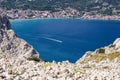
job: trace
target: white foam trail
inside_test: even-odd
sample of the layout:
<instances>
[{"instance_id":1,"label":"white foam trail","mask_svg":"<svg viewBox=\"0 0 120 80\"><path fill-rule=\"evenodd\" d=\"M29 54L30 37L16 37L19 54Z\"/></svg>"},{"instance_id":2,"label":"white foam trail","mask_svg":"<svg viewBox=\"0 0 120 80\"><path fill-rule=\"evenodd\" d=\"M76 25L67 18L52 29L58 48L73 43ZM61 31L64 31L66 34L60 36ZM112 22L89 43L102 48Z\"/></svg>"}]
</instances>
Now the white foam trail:
<instances>
[{"instance_id":1,"label":"white foam trail","mask_svg":"<svg viewBox=\"0 0 120 80\"><path fill-rule=\"evenodd\" d=\"M50 40L55 42L62 43L63 41L52 38L46 37L42 37L45 39Z\"/></svg>"}]
</instances>

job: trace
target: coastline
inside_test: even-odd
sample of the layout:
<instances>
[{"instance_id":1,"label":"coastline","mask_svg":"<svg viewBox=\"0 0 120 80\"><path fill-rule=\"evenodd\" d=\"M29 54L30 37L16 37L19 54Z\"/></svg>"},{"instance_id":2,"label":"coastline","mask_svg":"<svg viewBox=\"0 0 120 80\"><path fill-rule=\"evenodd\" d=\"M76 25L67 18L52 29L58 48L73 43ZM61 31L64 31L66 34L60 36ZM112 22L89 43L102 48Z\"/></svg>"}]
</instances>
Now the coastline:
<instances>
[{"instance_id":1,"label":"coastline","mask_svg":"<svg viewBox=\"0 0 120 80\"><path fill-rule=\"evenodd\" d=\"M41 18L37 17L39 18L30 18L24 19L26 18L20 19L10 19L10 21L25 21L23 20L27 21L25 20L31 20L44 19L73 19L86 20L100 20L105 21L103 20L108 21L120 21L120 19L111 19L113 18L109 19L97 18L81 18L83 17L77 18L70 18L72 17L66 18L53 18L55 17L47 18Z\"/></svg>"},{"instance_id":2,"label":"coastline","mask_svg":"<svg viewBox=\"0 0 120 80\"><path fill-rule=\"evenodd\" d=\"M87 39L84 40L84 39L82 39L80 38L82 35L79 34L79 36L78 35L74 35L75 38L72 37L71 35L73 35L72 33L76 33L78 31L78 33L77 34L79 33L80 30L80 33L82 33L85 32L85 35L87 32L86 31L88 31L88 34L87 35L93 34L94 33L95 34L94 31L93 31L93 33L92 33L92 30L94 30L95 28L96 34L101 34L101 35L104 34L105 35L105 33L97 33L97 32L101 32L101 31L106 32L107 31L107 33L109 33L110 35L113 35L113 34L110 34L111 32L109 32L110 31L110 28L113 31L114 30L114 28L116 28L116 27L114 27L114 25L111 27L111 25L115 23L116 24L116 23L119 24L120 22L117 21L104 21L104 20L80 20L80 19L66 19L65 17L64 19L59 19L58 17L57 19L54 18L51 19L51 18L42 18L42 19L37 19L37 20L35 19L35 20L33 19L33 20L27 21L27 20L26 21L15 21L12 24L13 25L13 29L16 29L17 33L20 33L19 35L21 34L21 39L23 35L23 38L24 38L29 41L30 40L31 44L35 46L36 43L37 43L37 40L40 45L40 41L42 45L44 41L45 43L50 42L48 43L50 46L51 44L55 44L55 45L58 44L58 47L60 45L60 46L65 44L71 44L72 45L73 44L73 46L74 46L74 44L73 43L75 42L75 46L77 47L75 50L77 51L77 48L79 52L76 52L76 53L85 53L87 50L84 50L84 52L81 52L79 51L79 48L81 49L81 46L80 47L76 46L77 44L76 44L77 40L78 42L81 42L79 43L80 44L80 43L84 43L87 44L88 42ZM63 44L60 44L52 41L56 41L52 39L52 40L51 39L43 39L43 37L49 37L49 38L53 38L58 40L62 40L59 42ZM70 34L68 34L68 36L64 36L63 32L61 32L61 29L63 29L66 30L65 35L66 35L66 33L70 33ZM40 49L44 49L44 48L41 48L37 50L40 51L42 55L42 53L45 53L41 51ZM100 26L98 27L98 29L96 29L96 27L93 26L98 25L100 24ZM95 40L96 40L95 42L97 41L98 38L100 40L101 37L99 38L100 35L98 35L98 37ZM26 25L22 27L19 27L21 24ZM52 50L56 50L55 52L58 53L57 51L60 51L56 49L56 46L55 49ZM24 34L30 34L30 36L29 35L28 36L24 36ZM114 34L116 33L117 30L120 30L118 27ZM50 32L46 30L52 30L53 32L50 31ZM56 34L55 32L56 32L60 34L57 34L57 35L53 35ZM96 31L96 30L100 29L101 31ZM104 45L101 46L108 45L106 44L106 41ZM84 26L88 25L88 28ZM96 48L92 49L92 52ZM68 32L68 28L69 28L70 31ZM19 32L23 30L24 32ZM70 47L71 49L74 49L74 47L73 48ZM51 25L55 27L51 27ZM44 31L43 33L41 33L42 31ZM31 35L35 35L33 37ZM55 23L55 26L53 25ZM14 27L16 25L17 27ZM69 27L66 27L68 25ZM90 27L90 25L93 27ZM85 28L82 30L82 28ZM25 33L22 35L22 33ZM29 37L32 39L29 39ZM89 25L89 23L91 24ZM108 26L107 28L106 26ZM51 28L49 28L50 26ZM105 29L106 31L104 31ZM38 32L40 32L39 34ZM61 35L62 33L63 35ZM76 38L75 36L77 36ZM114 37L113 39L115 39ZM63 43L61 41L63 41ZM33 42L35 42L35 44ZM38 44L37 46L39 46ZM63 50L64 52L65 50ZM62 54L63 52L61 52ZM68 53L70 53L69 51ZM71 53L73 53L72 51ZM47 61L46 59L45 61ZM64 26L65 26L65 29ZM39 30L39 31L36 31ZM34 31L35 31L35 34ZM37 35L36 32L37 32ZM98 48L98 47L95 47ZM47 19L49 19L47 20ZM64 23L66 23L64 24ZM57 25L57 24L59 24ZM107 24L105 25L105 24ZM29 25L31 25L29 26ZM119 27L119 25L118 26ZM78 26L76 27L76 26ZM43 29L43 28L45 28ZM60 30L60 32L59 31ZM27 32L27 31L29 31ZM31 34L31 33L33 33ZM61 37L61 36L63 36ZM86 37L86 38L88 38ZM110 37L112 39L112 38ZM64 39L64 38L66 38ZM94 39L92 38L92 39ZM38 39L36 40L36 39ZM52 46L54 46L52 45ZM69 50L69 48L68 49ZM47 51L45 50L45 51ZM80 55L82 55L80 54ZM69 57L69 58L71 58ZM104 25L104 26L103 25ZM48 27L47 27L48 26ZM18 28L17 27L18 27ZM81 28L81 29L80 28ZM20 30L19 30L20 29ZM74 29L74 30L73 30ZM73 30L73 31L72 31ZM84 30L84 31L83 30ZM91 30L91 31L90 31ZM109 30L109 31L108 31ZM30 32L29 32L30 31ZM71 33L72 32L72 33ZM113 32L112 33L113 33ZM70 35L70 36L69 35ZM84 35L83 35L84 36ZM93 36L93 35L92 35ZM88 36L89 37L89 36ZM107 37L107 36L106 36ZM117 36L118 37L118 36ZM28 38L27 37L28 37ZM35 38L34 38L35 37ZM29 39L29 40L28 40ZM33 40L33 41L32 41ZM69 40L69 41L68 41ZM72 41L71 41L72 40ZM57 41L58 42L58 41ZM70 41L70 42L69 41ZM75 41L76 41L76 42ZM112 41L111 41L112 42ZM85 46L85 45L84 45ZM69 46L68 47L69 47ZM63 48L63 47L62 48ZM49 49L49 48L48 48ZM66 50L67 50L67 49ZM62 50L61 51L62 51ZM49 53L48 53L49 54ZM51 60L51 59L50 60ZM76 59L77 60L77 59Z\"/></svg>"},{"instance_id":3,"label":"coastline","mask_svg":"<svg viewBox=\"0 0 120 80\"><path fill-rule=\"evenodd\" d=\"M108 80L119 80L120 78L120 55L120 38L118 38L111 44L107 46L100 48L99 48L92 52L90 51L86 52L82 58L78 59L78 60L75 64L68 61L57 62L53 61L54 62L48 62L44 61L37 57L38 52L35 51L32 47L33 46L29 46L29 44L20 38L15 35L14 31L10 30L7 30L3 28L1 31L1 33L0 38L1 36L3 38L2 42L0 42L1 49L5 49L4 50L0 50L1 51L0 66L1 71L0 74L0 80L103 80L101 79ZM58 40L47 38L48 39L56 41L58 41ZM8 49L8 44L9 46L11 49ZM7 25L6 28L8 27ZM12 51L10 50L12 49ZM72 57L73 59L73 56Z\"/></svg>"}]
</instances>

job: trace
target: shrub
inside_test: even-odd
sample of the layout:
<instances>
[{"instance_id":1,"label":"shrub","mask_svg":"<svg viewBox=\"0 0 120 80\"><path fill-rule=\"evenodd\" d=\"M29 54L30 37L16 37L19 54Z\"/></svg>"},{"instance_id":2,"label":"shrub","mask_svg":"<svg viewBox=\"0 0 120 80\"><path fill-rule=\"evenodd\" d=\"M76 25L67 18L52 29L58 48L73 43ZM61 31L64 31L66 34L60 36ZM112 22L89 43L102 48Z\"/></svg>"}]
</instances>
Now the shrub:
<instances>
[{"instance_id":1,"label":"shrub","mask_svg":"<svg viewBox=\"0 0 120 80\"><path fill-rule=\"evenodd\" d=\"M85 60L90 61L94 61L98 63L99 62L103 60L109 59L110 60L114 60L116 58L120 59L120 52L114 52L116 53L103 54L94 54L90 57Z\"/></svg>"},{"instance_id":2,"label":"shrub","mask_svg":"<svg viewBox=\"0 0 120 80\"><path fill-rule=\"evenodd\" d=\"M110 47L109 48L115 47L116 46L112 44L108 46Z\"/></svg>"},{"instance_id":3,"label":"shrub","mask_svg":"<svg viewBox=\"0 0 120 80\"><path fill-rule=\"evenodd\" d=\"M101 48L99 50L98 48L98 53L105 53L105 49Z\"/></svg>"},{"instance_id":4,"label":"shrub","mask_svg":"<svg viewBox=\"0 0 120 80\"><path fill-rule=\"evenodd\" d=\"M41 59L34 56L30 57L26 60L30 60L31 61L32 60L37 62L41 61L39 60Z\"/></svg>"},{"instance_id":5,"label":"shrub","mask_svg":"<svg viewBox=\"0 0 120 80\"><path fill-rule=\"evenodd\" d=\"M110 67L108 66L104 66L103 69L110 69Z\"/></svg>"},{"instance_id":6,"label":"shrub","mask_svg":"<svg viewBox=\"0 0 120 80\"><path fill-rule=\"evenodd\" d=\"M51 63L47 62L49 63L46 62L42 67L42 69L45 69L49 66L51 66Z\"/></svg>"}]
</instances>

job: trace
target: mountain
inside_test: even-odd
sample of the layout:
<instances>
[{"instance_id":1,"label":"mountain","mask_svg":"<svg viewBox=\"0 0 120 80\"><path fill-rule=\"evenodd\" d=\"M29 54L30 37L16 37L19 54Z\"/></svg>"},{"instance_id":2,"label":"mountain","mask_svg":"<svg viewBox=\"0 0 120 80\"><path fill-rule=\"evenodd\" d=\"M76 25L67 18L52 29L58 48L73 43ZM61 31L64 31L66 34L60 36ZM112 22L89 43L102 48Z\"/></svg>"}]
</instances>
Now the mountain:
<instances>
[{"instance_id":1,"label":"mountain","mask_svg":"<svg viewBox=\"0 0 120 80\"><path fill-rule=\"evenodd\" d=\"M91 52L92 51L87 52L86 54L75 63L71 63L68 61L58 62L52 61L54 62L48 62L42 61L39 57L39 55L35 49L33 49L31 45L30 45L22 39L19 38L14 32L11 27L10 22L6 16L0 16L0 80L120 80L120 38L116 39L114 43L109 45L108 46L97 49L95 51Z\"/></svg>"},{"instance_id":2,"label":"mountain","mask_svg":"<svg viewBox=\"0 0 120 80\"><path fill-rule=\"evenodd\" d=\"M22 39L18 38L18 37L11 28L11 26L10 22L6 16L0 16L0 57L5 56L14 57L15 58L22 57L26 57L27 58L33 56L39 57L39 54L33 49L34 48Z\"/></svg>"},{"instance_id":3,"label":"mountain","mask_svg":"<svg viewBox=\"0 0 120 80\"><path fill-rule=\"evenodd\" d=\"M114 60L116 58L120 59L120 38L118 38L113 42L114 43L104 47L102 47L98 49L97 49L94 51L87 51L83 57L81 58L80 59L80 60L79 59L77 63L80 63L78 62L82 60L85 62L86 60L88 63L90 58L90 61L94 61L99 62L103 60L109 59L110 60Z\"/></svg>"},{"instance_id":4,"label":"mountain","mask_svg":"<svg viewBox=\"0 0 120 80\"><path fill-rule=\"evenodd\" d=\"M68 7L72 7L71 8L79 10L81 13L82 14L86 12L91 12L93 14L98 14L113 15L120 15L120 0L1 0L0 3L0 7L10 9L14 8L13 9L19 8L20 9L25 9L40 10L45 10L49 11L54 12L62 10L64 10Z\"/></svg>"}]
</instances>

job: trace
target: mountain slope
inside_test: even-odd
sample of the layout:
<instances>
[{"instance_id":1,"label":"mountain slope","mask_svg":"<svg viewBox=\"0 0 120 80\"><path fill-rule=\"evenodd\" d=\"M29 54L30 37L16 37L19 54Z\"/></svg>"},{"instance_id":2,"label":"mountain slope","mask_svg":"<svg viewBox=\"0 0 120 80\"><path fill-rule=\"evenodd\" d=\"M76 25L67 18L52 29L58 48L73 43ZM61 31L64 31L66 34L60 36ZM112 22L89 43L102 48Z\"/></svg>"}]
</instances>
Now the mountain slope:
<instances>
[{"instance_id":1,"label":"mountain slope","mask_svg":"<svg viewBox=\"0 0 120 80\"><path fill-rule=\"evenodd\" d=\"M74 64L69 62L69 61L58 62L52 61L54 62L47 62L43 61L38 58L39 56L37 52L26 42L18 37L17 36L11 28L10 23L6 16L1 16L0 19L0 80L120 80L120 38L116 39L114 43L108 46L97 49L93 52L88 52L79 60L75 63Z\"/></svg>"},{"instance_id":2,"label":"mountain slope","mask_svg":"<svg viewBox=\"0 0 120 80\"><path fill-rule=\"evenodd\" d=\"M1 2L0 0L0 5L1 3L0 7L3 7L9 9L15 8L30 9L35 10L33 9L38 10L47 10L52 12L56 11L63 10L68 7L72 7L71 8L79 10L81 13L88 12L92 12L93 14L97 14L97 13L110 15L117 14L117 16L120 12L119 9L120 11L120 0L2 0Z\"/></svg>"},{"instance_id":3,"label":"mountain slope","mask_svg":"<svg viewBox=\"0 0 120 80\"><path fill-rule=\"evenodd\" d=\"M26 57L27 58L33 56L39 57L39 54L32 48L33 47L28 44L28 43L21 39L17 37L17 36L11 28L10 22L9 21L6 16L0 16L0 54L1 58L3 55L17 58L18 57Z\"/></svg>"}]
</instances>

